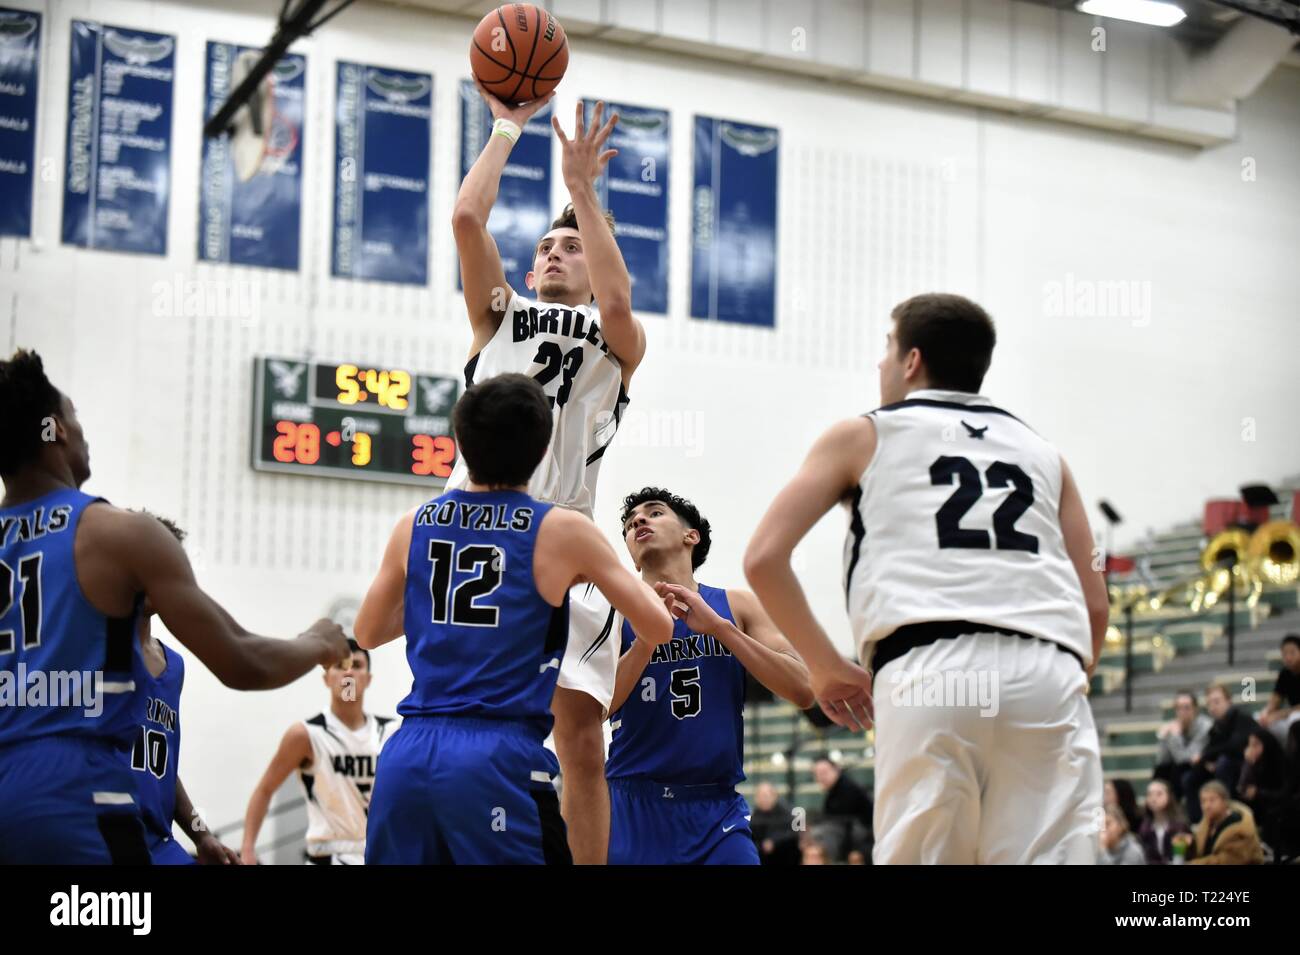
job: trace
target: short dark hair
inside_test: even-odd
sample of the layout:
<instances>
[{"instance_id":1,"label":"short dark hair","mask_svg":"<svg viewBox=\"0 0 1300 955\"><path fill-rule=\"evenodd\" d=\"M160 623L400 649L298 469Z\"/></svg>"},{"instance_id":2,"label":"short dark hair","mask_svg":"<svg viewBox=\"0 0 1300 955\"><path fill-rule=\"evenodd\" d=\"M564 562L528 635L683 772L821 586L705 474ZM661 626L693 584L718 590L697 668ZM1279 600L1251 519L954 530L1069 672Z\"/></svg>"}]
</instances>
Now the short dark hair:
<instances>
[{"instance_id":1,"label":"short dark hair","mask_svg":"<svg viewBox=\"0 0 1300 955\"><path fill-rule=\"evenodd\" d=\"M18 349L8 361L0 361L0 447L0 475L13 475L39 458L43 442L42 437L46 419L60 415L62 410L62 395L45 374L41 357L34 351Z\"/></svg>"},{"instance_id":2,"label":"short dark hair","mask_svg":"<svg viewBox=\"0 0 1300 955\"><path fill-rule=\"evenodd\" d=\"M642 504L650 502L661 502L674 512L681 521L699 533L700 539L692 551L692 569L697 569L706 561L711 545L711 530L709 521L702 516L696 506L690 501L663 488L647 486L638 491L628 495L624 498L620 524L625 528L633 510Z\"/></svg>"},{"instance_id":3,"label":"short dark hair","mask_svg":"<svg viewBox=\"0 0 1300 955\"><path fill-rule=\"evenodd\" d=\"M508 372L469 387L459 399L452 411L452 424L460 455L464 457L471 478L475 483L498 487L514 487L527 484L546 452L552 433L552 413L543 389L532 377Z\"/></svg>"},{"instance_id":4,"label":"short dark hair","mask_svg":"<svg viewBox=\"0 0 1300 955\"><path fill-rule=\"evenodd\" d=\"M1207 701L1210 694L1217 691L1222 693L1230 705L1232 702L1232 694L1226 685L1222 683L1213 683L1208 686L1205 693Z\"/></svg>"},{"instance_id":5,"label":"short dark hair","mask_svg":"<svg viewBox=\"0 0 1300 955\"><path fill-rule=\"evenodd\" d=\"M1280 646L1284 646L1289 643L1294 644L1300 650L1300 634L1288 634L1282 638Z\"/></svg>"},{"instance_id":6,"label":"short dark hair","mask_svg":"<svg viewBox=\"0 0 1300 955\"><path fill-rule=\"evenodd\" d=\"M161 515L156 514L144 508L132 509L134 513L138 513L153 518L163 525L176 540L178 543L183 544L187 536L186 532L170 519Z\"/></svg>"},{"instance_id":7,"label":"short dark hair","mask_svg":"<svg viewBox=\"0 0 1300 955\"><path fill-rule=\"evenodd\" d=\"M840 768L839 764L826 752L823 752L816 754L813 760L814 765L819 762L826 762L838 769Z\"/></svg>"},{"instance_id":8,"label":"short dark hair","mask_svg":"<svg viewBox=\"0 0 1300 955\"><path fill-rule=\"evenodd\" d=\"M361 653L365 657L367 665L367 671L371 671L371 656L369 650L364 648L360 647L356 640L349 637L347 641L352 654Z\"/></svg>"},{"instance_id":9,"label":"short dark hair","mask_svg":"<svg viewBox=\"0 0 1300 955\"><path fill-rule=\"evenodd\" d=\"M558 228L569 228L580 231L576 214L573 204L569 203L564 208L560 214L552 223L548 232ZM603 210L602 215L611 232L615 232L616 220L611 210Z\"/></svg>"},{"instance_id":10,"label":"short dark hair","mask_svg":"<svg viewBox=\"0 0 1300 955\"><path fill-rule=\"evenodd\" d=\"M996 339L995 327L991 318L981 306L962 296L945 293L927 293L912 297L894 307L891 315L896 323L895 342L901 359L914 347L920 351L930 386L937 389L977 393L989 368Z\"/></svg>"},{"instance_id":11,"label":"short dark hair","mask_svg":"<svg viewBox=\"0 0 1300 955\"><path fill-rule=\"evenodd\" d=\"M1179 697L1189 697L1194 707L1199 707L1199 701L1195 691L1185 688L1176 691L1174 698L1176 704Z\"/></svg>"}]
</instances>

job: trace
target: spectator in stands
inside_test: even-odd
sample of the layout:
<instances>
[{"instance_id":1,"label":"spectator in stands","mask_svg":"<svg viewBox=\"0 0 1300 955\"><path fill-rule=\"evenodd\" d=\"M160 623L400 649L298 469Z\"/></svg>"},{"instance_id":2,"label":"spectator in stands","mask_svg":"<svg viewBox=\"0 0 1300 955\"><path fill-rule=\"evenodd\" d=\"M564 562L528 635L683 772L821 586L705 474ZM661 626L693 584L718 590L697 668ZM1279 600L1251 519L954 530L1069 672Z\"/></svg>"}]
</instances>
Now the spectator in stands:
<instances>
[{"instance_id":1,"label":"spectator in stands","mask_svg":"<svg viewBox=\"0 0 1300 955\"><path fill-rule=\"evenodd\" d=\"M1279 673L1268 705L1258 716L1258 723L1271 731L1279 742L1284 744L1291 726L1300 721L1300 635L1289 634L1283 638L1281 646L1283 667Z\"/></svg>"},{"instance_id":2,"label":"spectator in stands","mask_svg":"<svg viewBox=\"0 0 1300 955\"><path fill-rule=\"evenodd\" d=\"M1195 824L1201 817L1200 789L1208 780L1217 779L1230 792L1239 780L1247 740L1252 729L1259 726L1246 712L1232 703L1230 694L1226 686L1215 684L1208 688L1206 694L1206 707L1214 721L1206 745L1200 754L1193 759L1191 767L1184 776L1184 791L1189 819Z\"/></svg>"},{"instance_id":3,"label":"spectator in stands","mask_svg":"<svg viewBox=\"0 0 1300 955\"><path fill-rule=\"evenodd\" d=\"M1202 817L1195 830L1194 857L1190 864L1223 865L1263 864L1264 856L1252 813L1244 804L1231 801L1228 788L1216 779L1205 783L1200 789Z\"/></svg>"},{"instance_id":4,"label":"spectator in stands","mask_svg":"<svg viewBox=\"0 0 1300 955\"><path fill-rule=\"evenodd\" d=\"M1263 841L1273 849L1276 862L1292 862L1300 860L1300 723L1294 723L1289 730L1285 752L1285 771L1283 784L1279 795L1267 817L1261 819Z\"/></svg>"},{"instance_id":5,"label":"spectator in stands","mask_svg":"<svg viewBox=\"0 0 1300 955\"><path fill-rule=\"evenodd\" d=\"M847 865L855 865L864 866L868 863L865 853L859 849L854 849L848 853L847 860Z\"/></svg>"},{"instance_id":6,"label":"spectator in stands","mask_svg":"<svg viewBox=\"0 0 1300 955\"><path fill-rule=\"evenodd\" d=\"M1237 791L1242 802L1246 803L1257 820L1263 820L1281 797L1286 768L1284 751L1270 732L1259 726L1250 732L1244 754L1244 760L1237 787Z\"/></svg>"},{"instance_id":7,"label":"spectator in stands","mask_svg":"<svg viewBox=\"0 0 1300 955\"><path fill-rule=\"evenodd\" d=\"M750 824L752 836L758 849L761 862L765 865L798 865L800 857L798 842L798 833L794 830L792 812L779 799L776 788L770 783L764 782L756 786Z\"/></svg>"},{"instance_id":8,"label":"spectator in stands","mask_svg":"<svg viewBox=\"0 0 1300 955\"><path fill-rule=\"evenodd\" d=\"M1175 718L1158 730L1159 745L1154 778L1168 781L1179 799L1183 797L1182 780L1192 765L1193 758L1199 755L1205 746L1213 720L1199 709L1195 693L1190 690L1181 690L1176 694L1174 703Z\"/></svg>"},{"instance_id":9,"label":"spectator in stands","mask_svg":"<svg viewBox=\"0 0 1300 955\"><path fill-rule=\"evenodd\" d=\"M1127 821L1122 811L1116 806L1110 806L1105 809L1105 823L1101 833L1097 864L1102 865L1146 865L1146 858L1142 845L1129 829Z\"/></svg>"},{"instance_id":10,"label":"spectator in stands","mask_svg":"<svg viewBox=\"0 0 1300 955\"><path fill-rule=\"evenodd\" d=\"M1115 807L1123 814L1127 825L1127 831L1136 832L1140 826L1142 817L1137 805L1136 795L1132 785L1127 779L1107 780L1104 785L1103 807Z\"/></svg>"},{"instance_id":11,"label":"spectator in stands","mask_svg":"<svg viewBox=\"0 0 1300 955\"><path fill-rule=\"evenodd\" d=\"M801 841L801 865L828 865L829 861L827 849L821 842L815 839L810 838Z\"/></svg>"},{"instance_id":12,"label":"spectator in stands","mask_svg":"<svg viewBox=\"0 0 1300 955\"><path fill-rule=\"evenodd\" d=\"M1181 804L1176 797L1169 782L1162 779L1154 779L1147 785L1143 819L1138 831L1138 838L1143 847L1148 864L1171 864L1173 857L1173 837L1191 832L1183 812Z\"/></svg>"},{"instance_id":13,"label":"spectator in stands","mask_svg":"<svg viewBox=\"0 0 1300 955\"><path fill-rule=\"evenodd\" d=\"M820 755L814 763L814 776L818 785L825 794L823 816L826 823L839 829L841 834L839 849L831 856L838 861L846 853L856 848L869 853L872 842L872 802L867 793L828 756Z\"/></svg>"}]
</instances>

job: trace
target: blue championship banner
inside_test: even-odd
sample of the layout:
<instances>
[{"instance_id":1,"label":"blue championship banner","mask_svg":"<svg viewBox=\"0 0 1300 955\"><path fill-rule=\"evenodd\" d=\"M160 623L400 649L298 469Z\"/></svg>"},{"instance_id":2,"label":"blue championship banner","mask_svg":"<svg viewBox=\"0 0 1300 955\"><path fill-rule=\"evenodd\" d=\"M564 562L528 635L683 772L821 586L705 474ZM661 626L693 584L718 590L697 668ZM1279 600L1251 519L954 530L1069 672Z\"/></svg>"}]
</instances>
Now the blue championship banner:
<instances>
[{"instance_id":1,"label":"blue championship banner","mask_svg":"<svg viewBox=\"0 0 1300 955\"><path fill-rule=\"evenodd\" d=\"M263 136L234 137L229 134L204 139L201 166L198 260L292 270L299 269L306 58L292 54L282 57L270 73L273 94L260 104L262 129L270 132ZM261 54L259 49L208 41L205 69L205 119L215 114L236 86L236 61Z\"/></svg>"},{"instance_id":2,"label":"blue championship banner","mask_svg":"<svg viewBox=\"0 0 1300 955\"><path fill-rule=\"evenodd\" d=\"M518 294L529 295L523 277L531 270L537 243L548 230L554 216L550 210L552 130L551 123L552 106L548 105L528 121L502 174L497 201L490 215L488 228L497 244L507 282ZM471 80L461 80L461 180L466 175L491 135L493 121L489 108Z\"/></svg>"},{"instance_id":3,"label":"blue championship banner","mask_svg":"<svg viewBox=\"0 0 1300 955\"><path fill-rule=\"evenodd\" d=\"M176 40L171 36L75 20L71 22L70 74L62 238L65 244L97 249L164 255L167 248L167 226L170 185L171 122Z\"/></svg>"},{"instance_id":4,"label":"blue championship banner","mask_svg":"<svg viewBox=\"0 0 1300 955\"><path fill-rule=\"evenodd\" d=\"M694 128L694 168L691 298L691 317L773 327L775 320L776 227L779 130L696 116Z\"/></svg>"},{"instance_id":5,"label":"blue championship banner","mask_svg":"<svg viewBox=\"0 0 1300 955\"><path fill-rule=\"evenodd\" d=\"M0 8L0 235L27 237L31 235L32 193L34 179L35 137L41 18L39 13Z\"/></svg>"},{"instance_id":6,"label":"blue championship banner","mask_svg":"<svg viewBox=\"0 0 1300 955\"><path fill-rule=\"evenodd\" d=\"M667 313L669 284L668 207L670 137L670 119L668 111L607 102L604 120L615 111L621 117L605 147L619 150L595 185L602 206L614 213L619 247L631 276L633 310L643 312ZM590 123L595 101L584 100L585 115Z\"/></svg>"},{"instance_id":7,"label":"blue championship banner","mask_svg":"<svg viewBox=\"0 0 1300 955\"><path fill-rule=\"evenodd\" d=\"M432 78L429 74L383 69L340 61L337 68L335 195L331 270L334 276L425 285L428 277L428 198L431 148Z\"/></svg>"}]
</instances>

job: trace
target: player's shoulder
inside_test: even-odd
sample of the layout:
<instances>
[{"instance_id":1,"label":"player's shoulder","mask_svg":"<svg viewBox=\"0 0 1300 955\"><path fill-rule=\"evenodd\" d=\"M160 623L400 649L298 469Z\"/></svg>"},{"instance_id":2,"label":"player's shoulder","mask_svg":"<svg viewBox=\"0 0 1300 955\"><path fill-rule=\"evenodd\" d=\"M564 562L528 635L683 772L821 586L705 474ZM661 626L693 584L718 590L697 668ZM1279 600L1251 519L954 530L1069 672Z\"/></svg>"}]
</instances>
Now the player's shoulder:
<instances>
[{"instance_id":1,"label":"player's shoulder","mask_svg":"<svg viewBox=\"0 0 1300 955\"><path fill-rule=\"evenodd\" d=\"M127 548L147 547L165 540L173 540L172 536L156 517L145 512L133 511L118 507L101 498L94 498L86 502L79 524L79 532L98 544L114 543Z\"/></svg>"}]
</instances>

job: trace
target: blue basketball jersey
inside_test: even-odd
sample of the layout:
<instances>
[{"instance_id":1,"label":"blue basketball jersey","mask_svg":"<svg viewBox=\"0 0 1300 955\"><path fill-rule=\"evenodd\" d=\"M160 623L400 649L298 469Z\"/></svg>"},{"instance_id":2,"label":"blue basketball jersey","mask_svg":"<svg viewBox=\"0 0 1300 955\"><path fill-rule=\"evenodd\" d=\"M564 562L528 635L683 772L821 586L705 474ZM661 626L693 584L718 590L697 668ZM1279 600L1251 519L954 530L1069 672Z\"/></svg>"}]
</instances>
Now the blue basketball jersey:
<instances>
[{"instance_id":1,"label":"blue basketball jersey","mask_svg":"<svg viewBox=\"0 0 1300 955\"><path fill-rule=\"evenodd\" d=\"M74 545L79 520L87 507L102 500L67 488L20 505L0 509L0 745L56 734L93 736L128 745L141 721L144 699L135 691L145 672L135 629L138 608L127 618L109 618L92 606L81 591L75 564Z\"/></svg>"},{"instance_id":2,"label":"blue basketball jersey","mask_svg":"<svg viewBox=\"0 0 1300 955\"><path fill-rule=\"evenodd\" d=\"M612 739L606 770L608 778L635 778L682 785L734 785L743 779L743 707L746 671L727 648L711 636L690 633L685 622L677 618L671 643L658 646L623 706L610 716ZM725 590L701 585L698 592L721 617L735 622ZM636 637L626 620L621 630L622 652L628 651Z\"/></svg>"},{"instance_id":3,"label":"blue basketball jersey","mask_svg":"<svg viewBox=\"0 0 1300 955\"><path fill-rule=\"evenodd\" d=\"M538 530L551 506L520 492L475 492L452 490L421 507L414 518L407 570L404 616L408 661L414 677L412 690L397 708L401 716L454 715L533 721L545 736L553 722L550 707L568 634L568 602L553 608L537 591L533 575L533 556Z\"/></svg>"},{"instance_id":4,"label":"blue basketball jersey","mask_svg":"<svg viewBox=\"0 0 1300 955\"><path fill-rule=\"evenodd\" d=\"M165 670L156 679L146 669L140 693L145 699L145 717L138 728L130 756L132 769L136 771L139 801L144 821L152 836L170 837L175 810L180 742L179 708L184 679L184 661L178 653L163 645L166 662Z\"/></svg>"}]
</instances>

